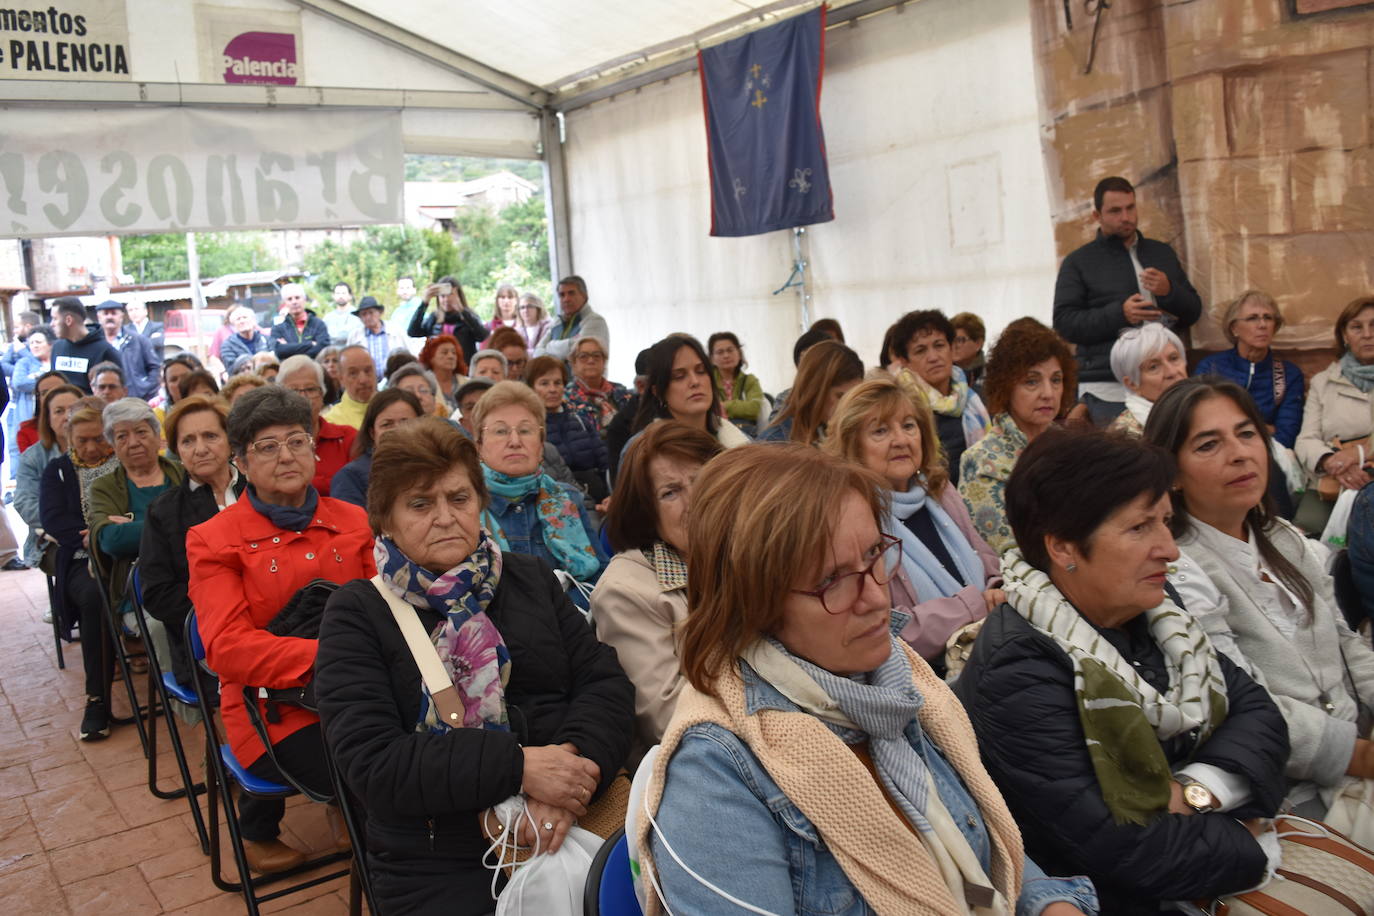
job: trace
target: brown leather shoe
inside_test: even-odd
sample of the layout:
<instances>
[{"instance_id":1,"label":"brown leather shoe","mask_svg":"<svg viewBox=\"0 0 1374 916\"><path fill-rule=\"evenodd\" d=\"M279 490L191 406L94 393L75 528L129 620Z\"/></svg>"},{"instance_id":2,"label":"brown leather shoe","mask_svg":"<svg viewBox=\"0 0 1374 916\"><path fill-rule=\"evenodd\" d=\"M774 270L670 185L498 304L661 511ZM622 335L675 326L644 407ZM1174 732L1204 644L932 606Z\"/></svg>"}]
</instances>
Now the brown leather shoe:
<instances>
[{"instance_id":1,"label":"brown leather shoe","mask_svg":"<svg viewBox=\"0 0 1374 916\"><path fill-rule=\"evenodd\" d=\"M306 860L306 855L278 839L265 841L243 840L245 856L250 868L254 871L266 874L282 872L303 864Z\"/></svg>"},{"instance_id":2,"label":"brown leather shoe","mask_svg":"<svg viewBox=\"0 0 1374 916\"><path fill-rule=\"evenodd\" d=\"M351 842L341 810L335 805L326 805L327 816L334 842L334 850L338 852L348 852L352 849Z\"/></svg>"}]
</instances>

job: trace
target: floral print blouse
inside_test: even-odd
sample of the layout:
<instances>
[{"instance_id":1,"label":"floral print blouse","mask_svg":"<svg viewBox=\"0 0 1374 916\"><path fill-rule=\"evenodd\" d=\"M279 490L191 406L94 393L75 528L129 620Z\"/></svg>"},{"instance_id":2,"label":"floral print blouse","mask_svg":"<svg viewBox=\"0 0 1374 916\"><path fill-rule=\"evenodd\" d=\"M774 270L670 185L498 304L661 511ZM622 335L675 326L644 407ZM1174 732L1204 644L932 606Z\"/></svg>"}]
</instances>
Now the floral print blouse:
<instances>
[{"instance_id":1,"label":"floral print blouse","mask_svg":"<svg viewBox=\"0 0 1374 916\"><path fill-rule=\"evenodd\" d=\"M1000 413L993 418L986 435L963 453L960 463L960 481L958 488L969 510L975 529L998 555L1016 544L1006 517L1004 490L1016 461L1029 442L1008 413Z\"/></svg>"},{"instance_id":2,"label":"floral print blouse","mask_svg":"<svg viewBox=\"0 0 1374 916\"><path fill-rule=\"evenodd\" d=\"M598 431L603 430L615 415L629 400L631 393L625 386L604 379L600 389L592 389L579 379L573 378L565 387L565 403L566 407L581 415Z\"/></svg>"}]
</instances>

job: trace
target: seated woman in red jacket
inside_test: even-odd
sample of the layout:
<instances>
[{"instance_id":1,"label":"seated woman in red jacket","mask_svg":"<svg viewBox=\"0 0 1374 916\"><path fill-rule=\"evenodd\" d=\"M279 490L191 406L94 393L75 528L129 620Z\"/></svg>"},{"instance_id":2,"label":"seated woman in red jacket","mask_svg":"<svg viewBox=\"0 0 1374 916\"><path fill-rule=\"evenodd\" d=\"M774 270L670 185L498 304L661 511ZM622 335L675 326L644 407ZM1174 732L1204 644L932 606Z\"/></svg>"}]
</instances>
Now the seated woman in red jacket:
<instances>
[{"instance_id":1,"label":"seated woman in red jacket","mask_svg":"<svg viewBox=\"0 0 1374 916\"><path fill-rule=\"evenodd\" d=\"M231 453L248 482L244 497L188 532L189 598L196 609L208 665L220 678L224 731L234 753L252 774L281 782L281 777L253 728L244 705L243 686L284 688L304 686L313 676L316 640L273 635L265 628L299 589L317 578L339 583L375 574L371 532L360 508L319 495L310 481L316 473L311 406L302 396L274 384L239 396L229 414L227 428ZM302 708L278 704L278 721L266 725L276 759L297 781L328 793L330 784L323 753L318 716ZM241 826L250 867L261 872L286 870L304 861L302 853L277 840L284 801L243 796L240 801Z\"/></svg>"}]
</instances>

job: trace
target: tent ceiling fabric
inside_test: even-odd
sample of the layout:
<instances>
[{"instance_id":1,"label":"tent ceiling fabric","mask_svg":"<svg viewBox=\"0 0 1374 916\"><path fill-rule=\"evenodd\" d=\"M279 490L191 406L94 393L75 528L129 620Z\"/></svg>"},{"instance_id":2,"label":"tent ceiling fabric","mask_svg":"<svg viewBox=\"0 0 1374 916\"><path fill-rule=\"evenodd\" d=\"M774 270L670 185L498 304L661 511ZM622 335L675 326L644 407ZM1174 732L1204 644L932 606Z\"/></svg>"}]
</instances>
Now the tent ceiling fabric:
<instances>
[{"instance_id":1,"label":"tent ceiling fabric","mask_svg":"<svg viewBox=\"0 0 1374 916\"><path fill-rule=\"evenodd\" d=\"M530 83L554 91L564 78L701 31L723 21L776 5L770 0L635 0L584 0L551 4L548 0L468 0L458 5L449 0L409 0L403 4L390 0L348 0L352 6Z\"/></svg>"}]
</instances>

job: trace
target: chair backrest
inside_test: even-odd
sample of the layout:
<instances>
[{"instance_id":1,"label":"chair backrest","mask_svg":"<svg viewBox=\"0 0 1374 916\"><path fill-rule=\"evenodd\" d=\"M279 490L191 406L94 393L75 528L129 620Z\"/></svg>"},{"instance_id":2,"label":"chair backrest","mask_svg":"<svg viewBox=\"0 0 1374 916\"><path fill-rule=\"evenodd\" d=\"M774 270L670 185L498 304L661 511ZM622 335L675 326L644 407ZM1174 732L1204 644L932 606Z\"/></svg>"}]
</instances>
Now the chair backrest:
<instances>
[{"instance_id":1,"label":"chair backrest","mask_svg":"<svg viewBox=\"0 0 1374 916\"><path fill-rule=\"evenodd\" d=\"M608 557L613 557L615 553L609 538L606 526L603 524L599 531L599 540L604 554Z\"/></svg>"},{"instance_id":2,"label":"chair backrest","mask_svg":"<svg viewBox=\"0 0 1374 916\"><path fill-rule=\"evenodd\" d=\"M128 591L132 598L140 607L144 607L139 570L139 564L136 559L131 567L128 587Z\"/></svg>"},{"instance_id":3,"label":"chair backrest","mask_svg":"<svg viewBox=\"0 0 1374 916\"><path fill-rule=\"evenodd\" d=\"M205 649L197 625L196 613L194 609L188 615L185 628L188 645L194 661L203 665L205 658Z\"/></svg>"},{"instance_id":4,"label":"chair backrest","mask_svg":"<svg viewBox=\"0 0 1374 916\"><path fill-rule=\"evenodd\" d=\"M623 828L607 839L593 860L589 873L584 895L584 913L588 916L643 916L635 891L629 861L627 839Z\"/></svg>"},{"instance_id":5,"label":"chair backrest","mask_svg":"<svg viewBox=\"0 0 1374 916\"><path fill-rule=\"evenodd\" d=\"M1344 549L1336 552L1331 564L1334 595L1341 612L1351 629L1357 629L1364 618L1362 601L1354 579L1348 551Z\"/></svg>"}]
</instances>

